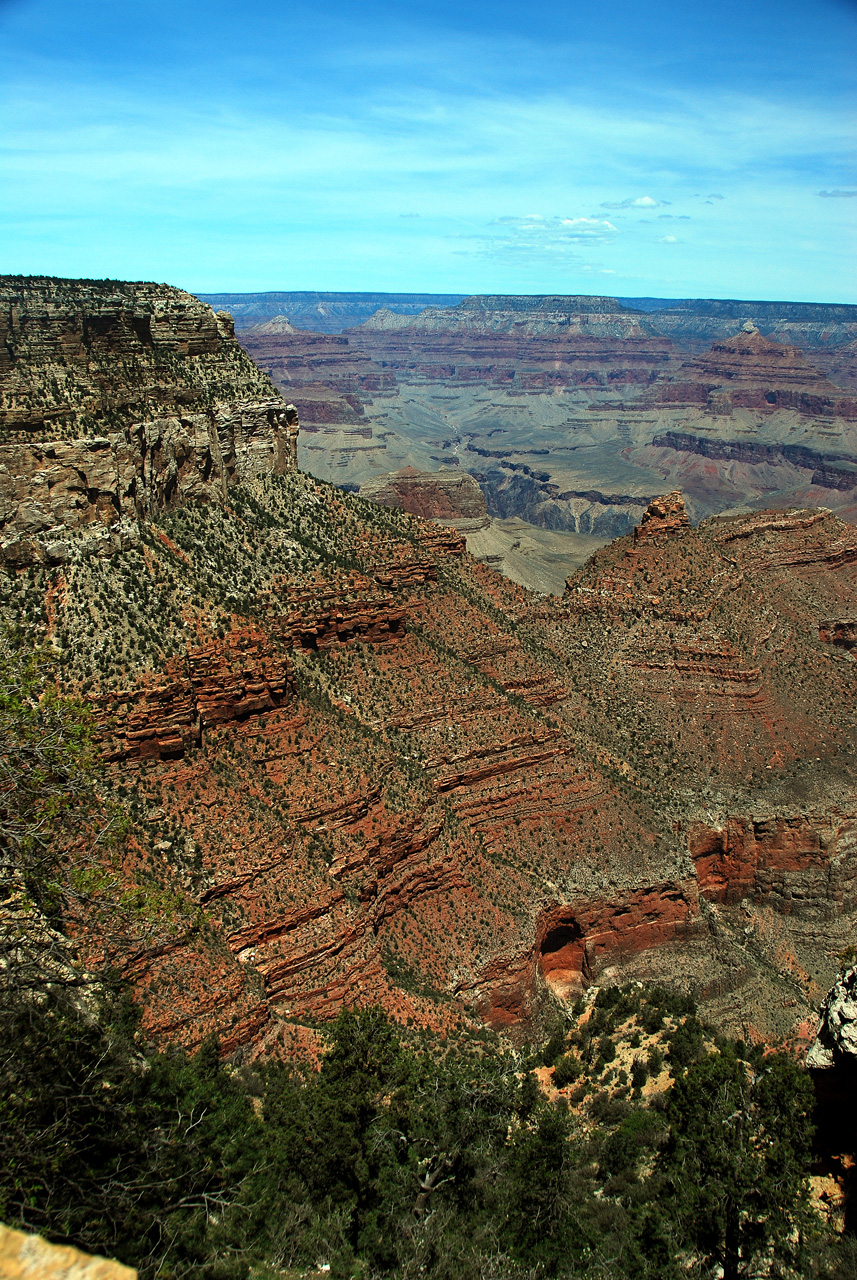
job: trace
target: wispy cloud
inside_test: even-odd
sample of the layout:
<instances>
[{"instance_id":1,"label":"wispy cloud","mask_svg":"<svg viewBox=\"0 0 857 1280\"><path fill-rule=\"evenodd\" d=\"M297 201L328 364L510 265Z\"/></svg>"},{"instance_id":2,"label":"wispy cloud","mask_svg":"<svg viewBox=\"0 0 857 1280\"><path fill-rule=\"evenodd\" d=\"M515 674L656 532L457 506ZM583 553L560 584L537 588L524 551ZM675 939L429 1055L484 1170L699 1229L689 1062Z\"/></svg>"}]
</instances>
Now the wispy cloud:
<instances>
[{"instance_id":1,"label":"wispy cloud","mask_svg":"<svg viewBox=\"0 0 857 1280\"><path fill-rule=\"evenodd\" d=\"M832 190L822 190L817 193L821 198L848 198L857 197L857 190L849 190L836 189Z\"/></svg>"},{"instance_id":2,"label":"wispy cloud","mask_svg":"<svg viewBox=\"0 0 857 1280\"><path fill-rule=\"evenodd\" d=\"M612 244L619 229L607 219L580 216L560 217L532 214L525 216L505 216L492 220L483 233L469 236L456 235L454 239L470 241L467 252L499 261L540 263L557 266L584 265L586 260L579 251Z\"/></svg>"},{"instance_id":3,"label":"wispy cloud","mask_svg":"<svg viewBox=\"0 0 857 1280\"><path fill-rule=\"evenodd\" d=\"M560 245L571 243L609 243L618 231L617 227L607 219L584 217L547 217L537 214L521 217L506 216L493 220L492 226L502 227L504 235Z\"/></svg>"},{"instance_id":4,"label":"wispy cloud","mask_svg":"<svg viewBox=\"0 0 857 1280\"><path fill-rule=\"evenodd\" d=\"M646 195L641 197L628 198L618 201L601 202L600 208L617 210L632 209L643 209L648 210L670 204L672 201L658 200L650 196Z\"/></svg>"}]
</instances>

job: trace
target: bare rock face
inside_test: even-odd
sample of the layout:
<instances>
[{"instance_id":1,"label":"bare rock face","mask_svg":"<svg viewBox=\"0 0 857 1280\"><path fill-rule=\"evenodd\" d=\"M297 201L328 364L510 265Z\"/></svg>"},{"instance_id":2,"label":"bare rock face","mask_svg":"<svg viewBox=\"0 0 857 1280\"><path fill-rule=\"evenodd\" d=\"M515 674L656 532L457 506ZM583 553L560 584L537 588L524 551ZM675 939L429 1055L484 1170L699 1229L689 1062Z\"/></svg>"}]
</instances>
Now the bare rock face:
<instances>
[{"instance_id":1,"label":"bare rock face","mask_svg":"<svg viewBox=\"0 0 857 1280\"><path fill-rule=\"evenodd\" d=\"M635 530L635 540L669 533L688 528L690 523L684 500L680 491L674 491L661 497L653 499L643 515L641 523Z\"/></svg>"},{"instance_id":2,"label":"bare rock face","mask_svg":"<svg viewBox=\"0 0 857 1280\"><path fill-rule=\"evenodd\" d=\"M659 388L659 398L666 403L705 404L714 415L729 415L734 408L749 408L769 414L780 407L812 415L837 416L852 420L857 414L857 404L826 378L823 372L808 362L797 347L767 339L753 323L747 321L735 336L713 343L708 352L685 363L671 382L665 383Z\"/></svg>"},{"instance_id":3,"label":"bare rock face","mask_svg":"<svg viewBox=\"0 0 857 1280\"><path fill-rule=\"evenodd\" d=\"M232 320L180 290L161 285L0 277L0 559L16 565L34 562L62 563L75 553L111 553L138 541L138 521L187 502L223 502L228 484L268 473L281 474L296 468L297 415L235 342Z\"/></svg>"},{"instance_id":4,"label":"bare rock face","mask_svg":"<svg viewBox=\"0 0 857 1280\"><path fill-rule=\"evenodd\" d=\"M807 1066L811 1068L830 1068L843 1061L857 1064L857 965L853 965L841 974L826 998L822 1007L820 1024L813 1044L807 1056Z\"/></svg>"},{"instance_id":5,"label":"bare rock face","mask_svg":"<svg viewBox=\"0 0 857 1280\"><path fill-rule=\"evenodd\" d=\"M634 338L651 335L654 331L646 315L621 304L615 298L582 296L476 296L465 299L455 307L436 308L430 307L413 317L399 316L383 308L363 324L366 330L397 331L405 328L414 333L483 335L505 333L521 337L570 336Z\"/></svg>"},{"instance_id":6,"label":"bare rock face","mask_svg":"<svg viewBox=\"0 0 857 1280\"><path fill-rule=\"evenodd\" d=\"M136 1280L137 1271L114 1261L89 1255L69 1246L54 1245L40 1237L0 1225L0 1275L5 1280Z\"/></svg>"},{"instance_id":7,"label":"bare rock face","mask_svg":"<svg viewBox=\"0 0 857 1280\"><path fill-rule=\"evenodd\" d=\"M458 473L452 470L442 470L436 473L419 471L412 467L406 468L377 478L361 487L359 494L381 505L399 508L431 520L457 521L488 520L485 498L476 480L467 473Z\"/></svg>"}]
</instances>

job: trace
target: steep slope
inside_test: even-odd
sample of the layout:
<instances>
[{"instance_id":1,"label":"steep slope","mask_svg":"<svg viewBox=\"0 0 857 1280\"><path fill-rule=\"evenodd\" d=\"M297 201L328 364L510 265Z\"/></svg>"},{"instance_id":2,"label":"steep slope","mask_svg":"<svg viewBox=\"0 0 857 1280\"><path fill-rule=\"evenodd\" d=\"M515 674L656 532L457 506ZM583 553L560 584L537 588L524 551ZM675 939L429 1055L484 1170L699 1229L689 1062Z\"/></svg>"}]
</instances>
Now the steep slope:
<instances>
[{"instance_id":1,"label":"steep slope","mask_svg":"<svg viewBox=\"0 0 857 1280\"><path fill-rule=\"evenodd\" d=\"M152 1031L191 1043L217 1028L227 1049L299 1050L313 1025L346 1003L380 1001L400 1017L441 1029L481 1018L524 1038L544 1001L617 976L666 978L697 989L721 1025L754 1035L787 1034L805 1017L855 922L857 871L854 620L857 615L857 531L825 511L770 512L691 525L679 494L651 504L638 530L596 553L570 580L563 600L541 600L467 557L460 534L274 467L237 476L215 503L179 499L140 518L140 543L96 558L74 544L63 563L8 564L1 577L4 616L24 620L61 655L64 686L85 696L97 717L113 793L131 815L122 873L172 905L172 933L126 959Z\"/></svg>"},{"instance_id":2,"label":"steep slope","mask_svg":"<svg viewBox=\"0 0 857 1280\"><path fill-rule=\"evenodd\" d=\"M181 510L147 534L143 555L74 563L59 577L40 569L17 574L17 592L38 590L50 607L49 635L65 654L68 680L85 689L102 722L116 787L139 823L137 859L161 887L185 894L204 914L206 928L134 962L152 1028L194 1040L215 1025L227 1044L293 1042L296 1023L332 1015L344 999L380 1000L403 1017L448 1027L469 1007L498 1026L527 1027L546 985L560 994L616 972L690 980L727 1025L782 1033L805 1014L854 921L857 821L853 791L854 668L840 637L854 609L856 546L853 530L817 513L661 529L655 516L639 537L604 550L572 582L567 601L548 610L462 555L459 543L408 517L337 495L297 476L257 480L234 491L232 508Z\"/></svg>"}]
</instances>

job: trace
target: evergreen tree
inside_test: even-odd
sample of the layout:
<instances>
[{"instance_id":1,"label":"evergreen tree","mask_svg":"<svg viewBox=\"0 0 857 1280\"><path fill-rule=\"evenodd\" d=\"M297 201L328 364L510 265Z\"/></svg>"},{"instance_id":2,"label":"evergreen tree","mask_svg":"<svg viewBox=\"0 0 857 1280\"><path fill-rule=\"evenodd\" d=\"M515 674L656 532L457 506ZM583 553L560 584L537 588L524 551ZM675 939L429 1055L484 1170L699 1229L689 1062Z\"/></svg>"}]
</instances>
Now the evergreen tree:
<instances>
[{"instance_id":1,"label":"evergreen tree","mask_svg":"<svg viewBox=\"0 0 857 1280\"><path fill-rule=\"evenodd\" d=\"M795 1261L801 1247L800 1230L807 1211L807 1172L811 1132L812 1087L808 1077L785 1055L774 1055L753 1066L732 1053L720 1053L695 1064L674 1085L668 1105L670 1136L662 1161L673 1211L684 1237L714 1274L714 1267L722 1268L723 1280L735 1280L750 1273L755 1262L768 1254L778 1261Z\"/></svg>"}]
</instances>

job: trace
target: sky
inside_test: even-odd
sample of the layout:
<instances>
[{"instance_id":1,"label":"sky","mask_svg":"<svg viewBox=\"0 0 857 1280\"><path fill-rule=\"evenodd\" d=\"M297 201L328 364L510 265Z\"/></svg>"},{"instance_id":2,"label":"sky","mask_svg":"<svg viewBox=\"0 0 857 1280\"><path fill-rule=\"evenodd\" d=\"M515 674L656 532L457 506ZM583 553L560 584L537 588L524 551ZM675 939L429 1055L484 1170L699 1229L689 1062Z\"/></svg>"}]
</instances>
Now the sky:
<instances>
[{"instance_id":1,"label":"sky","mask_svg":"<svg viewBox=\"0 0 857 1280\"><path fill-rule=\"evenodd\" d=\"M857 302L857 0L329 0L145 0L0 0L0 272L158 280L196 291L317 290L475 293L558 293Z\"/></svg>"}]
</instances>

